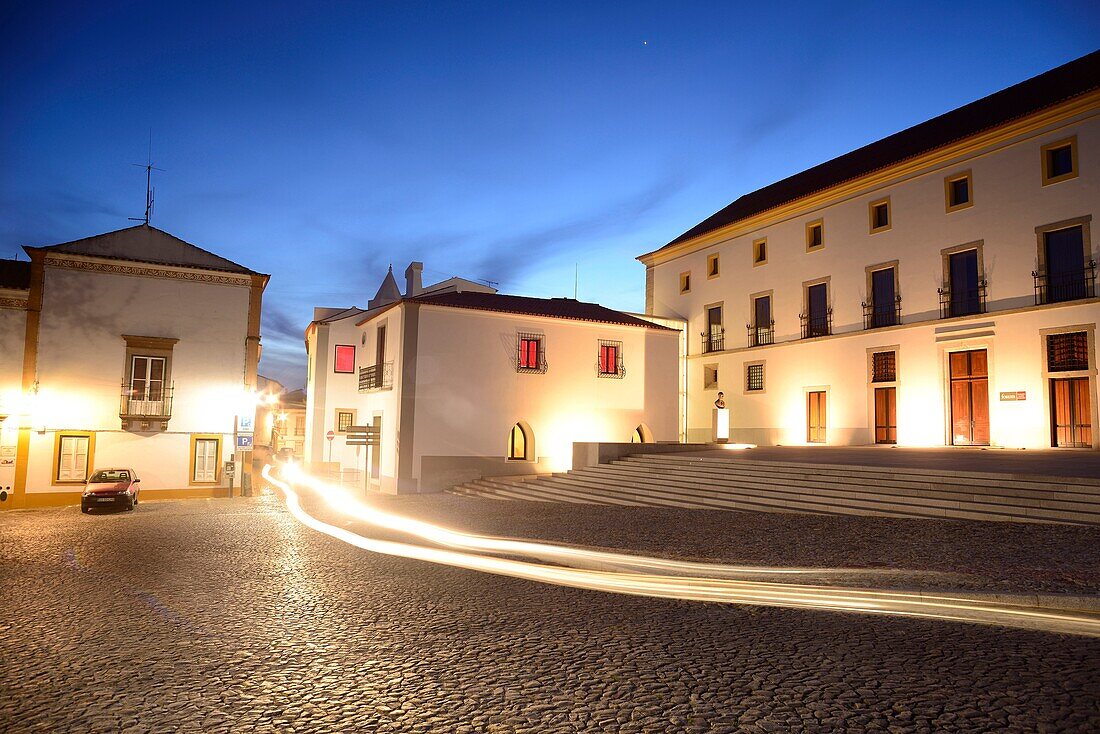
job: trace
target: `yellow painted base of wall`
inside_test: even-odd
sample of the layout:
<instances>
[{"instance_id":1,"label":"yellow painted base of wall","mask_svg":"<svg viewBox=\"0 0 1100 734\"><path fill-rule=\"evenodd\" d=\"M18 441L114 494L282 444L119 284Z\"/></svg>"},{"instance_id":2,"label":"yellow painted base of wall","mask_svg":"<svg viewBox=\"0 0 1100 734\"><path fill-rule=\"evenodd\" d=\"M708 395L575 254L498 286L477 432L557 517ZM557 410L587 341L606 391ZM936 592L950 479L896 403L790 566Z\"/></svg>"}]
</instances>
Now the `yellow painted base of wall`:
<instances>
[{"instance_id":1,"label":"yellow painted base of wall","mask_svg":"<svg viewBox=\"0 0 1100 734\"><path fill-rule=\"evenodd\" d=\"M11 496L6 502L0 503L0 510L11 509L23 509L79 505L81 500L81 491L77 491L28 493L24 495L22 504L16 507ZM162 500L224 498L228 495L228 487L203 487L201 488L150 490L142 490L139 495L139 503ZM234 495L239 497L239 488L235 488Z\"/></svg>"}]
</instances>

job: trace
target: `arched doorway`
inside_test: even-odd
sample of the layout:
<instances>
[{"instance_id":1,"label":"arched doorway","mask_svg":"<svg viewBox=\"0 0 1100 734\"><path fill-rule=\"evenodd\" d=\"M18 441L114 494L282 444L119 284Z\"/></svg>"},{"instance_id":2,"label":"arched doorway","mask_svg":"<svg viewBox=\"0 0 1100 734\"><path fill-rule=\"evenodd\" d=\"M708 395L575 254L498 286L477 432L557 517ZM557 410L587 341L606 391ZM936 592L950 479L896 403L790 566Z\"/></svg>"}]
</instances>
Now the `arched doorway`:
<instances>
[{"instance_id":1,"label":"arched doorway","mask_svg":"<svg viewBox=\"0 0 1100 734\"><path fill-rule=\"evenodd\" d=\"M506 458L510 461L529 461L534 459L534 437L529 425L520 420L510 429Z\"/></svg>"},{"instance_id":2,"label":"arched doorway","mask_svg":"<svg viewBox=\"0 0 1100 734\"><path fill-rule=\"evenodd\" d=\"M653 441L652 434L649 428L643 422L635 428L631 436L630 443L652 443Z\"/></svg>"}]
</instances>

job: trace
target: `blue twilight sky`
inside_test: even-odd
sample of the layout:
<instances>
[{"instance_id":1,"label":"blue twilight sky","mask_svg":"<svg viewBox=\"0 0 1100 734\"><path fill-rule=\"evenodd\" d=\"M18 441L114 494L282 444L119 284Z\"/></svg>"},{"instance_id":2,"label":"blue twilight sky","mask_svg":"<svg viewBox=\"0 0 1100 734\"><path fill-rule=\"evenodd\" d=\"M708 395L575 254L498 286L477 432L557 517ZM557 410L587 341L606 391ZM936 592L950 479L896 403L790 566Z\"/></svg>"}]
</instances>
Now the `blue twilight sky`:
<instances>
[{"instance_id":1,"label":"blue twilight sky","mask_svg":"<svg viewBox=\"0 0 1100 734\"><path fill-rule=\"evenodd\" d=\"M144 209L144 173L130 164L145 162L151 129L157 195L153 225L272 276L265 299L263 372L293 387L305 383L303 333L315 305L366 305L391 262L399 278L412 258L425 261L427 282L455 274L498 281L507 292L541 296L572 295L575 263L580 269L579 298L629 310L642 309L644 271L633 257L667 242L739 195L1095 50L1100 34L1100 4L1087 2L796 3L274 2L103 2L11 2L0 10L0 257L14 257L21 246L51 244L128 226Z\"/></svg>"}]
</instances>

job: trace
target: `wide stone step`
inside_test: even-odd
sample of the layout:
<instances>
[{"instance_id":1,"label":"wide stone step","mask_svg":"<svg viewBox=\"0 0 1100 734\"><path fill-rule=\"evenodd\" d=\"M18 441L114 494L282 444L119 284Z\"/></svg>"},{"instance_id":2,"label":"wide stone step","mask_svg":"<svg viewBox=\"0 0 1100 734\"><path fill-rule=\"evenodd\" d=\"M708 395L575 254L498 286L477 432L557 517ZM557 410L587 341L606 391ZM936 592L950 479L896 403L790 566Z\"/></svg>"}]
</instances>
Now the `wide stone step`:
<instances>
[{"instance_id":1,"label":"wide stone step","mask_svg":"<svg viewBox=\"0 0 1100 734\"><path fill-rule=\"evenodd\" d=\"M1100 521L1100 498L1076 493L1051 491L1043 492L1014 490L1004 494L991 487L974 492L974 487L954 485L942 487L924 485L920 487L884 481L866 482L823 475L809 475L804 478L770 474L679 471L658 471L632 464L612 464L578 470L574 475L617 477L622 481L643 481L730 487L785 487L816 493L828 491L885 494L906 498L912 502L984 503L1046 509L1067 512L1083 512L1096 514Z\"/></svg>"},{"instance_id":2,"label":"wide stone step","mask_svg":"<svg viewBox=\"0 0 1100 734\"><path fill-rule=\"evenodd\" d=\"M873 496L866 493L822 494L787 488L765 487L746 488L660 483L628 482L577 476L564 481L572 481L593 491L624 491L642 494L672 494L682 497L717 497L796 508L811 507L818 512L829 507L842 507L893 516L946 517L972 517L980 515L990 519L1005 520L1063 522L1081 522L1076 513L1062 513L1037 509L1005 507L980 503L952 502L929 503L908 501L889 494Z\"/></svg>"},{"instance_id":3,"label":"wide stone step","mask_svg":"<svg viewBox=\"0 0 1100 734\"><path fill-rule=\"evenodd\" d=\"M827 473L831 475L880 479L967 485L980 484L992 484L1000 487L1022 489L1067 489L1088 494L1100 494L1100 478L1048 476L1007 473L972 472L904 467L886 468L847 464L821 464L743 459L727 459L662 455L636 455L621 459L614 463L644 464L654 466L687 466L710 469L770 471L800 475Z\"/></svg>"},{"instance_id":4,"label":"wide stone step","mask_svg":"<svg viewBox=\"0 0 1100 734\"><path fill-rule=\"evenodd\" d=\"M656 486L628 486L623 484L587 482L578 478L555 478L546 482L560 486L567 485L575 492L598 497L621 497L647 504L659 501L663 503L670 500L683 507L733 509L746 511L795 512L818 514L869 514L883 516L929 517L945 517L944 512L926 511L921 508L913 509L905 506L855 501L849 502L832 501L789 493L718 491L707 489L687 489Z\"/></svg>"}]
</instances>

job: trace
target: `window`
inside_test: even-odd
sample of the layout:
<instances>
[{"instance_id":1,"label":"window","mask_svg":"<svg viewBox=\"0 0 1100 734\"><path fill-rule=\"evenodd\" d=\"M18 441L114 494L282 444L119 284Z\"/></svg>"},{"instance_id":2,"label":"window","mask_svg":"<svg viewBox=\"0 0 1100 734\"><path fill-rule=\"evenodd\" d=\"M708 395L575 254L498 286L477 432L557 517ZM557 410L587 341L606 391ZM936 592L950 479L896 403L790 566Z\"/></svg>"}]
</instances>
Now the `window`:
<instances>
[{"instance_id":1,"label":"window","mask_svg":"<svg viewBox=\"0 0 1100 734\"><path fill-rule=\"evenodd\" d=\"M1037 295L1040 303L1053 303L1093 297L1095 293L1095 262L1087 261L1087 248L1085 244L1084 225L1042 231L1041 266L1036 275Z\"/></svg>"},{"instance_id":2,"label":"window","mask_svg":"<svg viewBox=\"0 0 1100 734\"><path fill-rule=\"evenodd\" d=\"M962 173L953 175L945 178L945 204L947 212L951 212L972 206L972 178L970 170Z\"/></svg>"},{"instance_id":3,"label":"window","mask_svg":"<svg viewBox=\"0 0 1100 734\"><path fill-rule=\"evenodd\" d=\"M708 279L711 279L719 277L720 271L719 254L715 253L708 256L707 263L707 275Z\"/></svg>"},{"instance_id":4,"label":"window","mask_svg":"<svg viewBox=\"0 0 1100 734\"><path fill-rule=\"evenodd\" d=\"M83 483L87 479L90 461L91 445L91 436L87 434L60 434L57 439L55 483Z\"/></svg>"},{"instance_id":5,"label":"window","mask_svg":"<svg viewBox=\"0 0 1100 734\"><path fill-rule=\"evenodd\" d=\"M873 234L891 229L890 201L888 197L869 204L869 212L870 232Z\"/></svg>"},{"instance_id":6,"label":"window","mask_svg":"<svg viewBox=\"0 0 1100 734\"><path fill-rule=\"evenodd\" d=\"M527 432L521 424L518 423L512 427L510 433L507 459L515 461L528 460L528 448L529 442Z\"/></svg>"},{"instance_id":7,"label":"window","mask_svg":"<svg viewBox=\"0 0 1100 734\"><path fill-rule=\"evenodd\" d=\"M753 242L753 267L767 264L767 242L766 237Z\"/></svg>"},{"instance_id":8,"label":"window","mask_svg":"<svg viewBox=\"0 0 1100 734\"><path fill-rule=\"evenodd\" d=\"M1078 175L1078 164L1076 140L1076 135L1069 138L1045 145L1041 148L1042 160L1042 182L1043 186L1074 178Z\"/></svg>"},{"instance_id":9,"label":"window","mask_svg":"<svg viewBox=\"0 0 1100 734\"><path fill-rule=\"evenodd\" d=\"M355 345L335 345L334 373L354 373L355 369Z\"/></svg>"},{"instance_id":10,"label":"window","mask_svg":"<svg viewBox=\"0 0 1100 734\"><path fill-rule=\"evenodd\" d=\"M689 293L691 288L691 274L689 270L680 274L680 293L683 294Z\"/></svg>"},{"instance_id":11,"label":"window","mask_svg":"<svg viewBox=\"0 0 1100 734\"><path fill-rule=\"evenodd\" d=\"M746 377L745 392L760 392L764 390L764 363L750 363L746 365Z\"/></svg>"},{"instance_id":12,"label":"window","mask_svg":"<svg viewBox=\"0 0 1100 734\"><path fill-rule=\"evenodd\" d=\"M896 351L885 351L883 352L875 352L872 356L872 382L892 382L896 381Z\"/></svg>"},{"instance_id":13,"label":"window","mask_svg":"<svg viewBox=\"0 0 1100 734\"><path fill-rule=\"evenodd\" d=\"M162 399L164 383L166 359L162 357L156 357L133 355L131 369L130 396L131 400L146 401L157 401Z\"/></svg>"},{"instance_id":14,"label":"window","mask_svg":"<svg viewBox=\"0 0 1100 734\"><path fill-rule=\"evenodd\" d=\"M869 281L871 296L870 303L864 303L865 328L877 328L896 325L900 322L900 299L897 294L896 279L896 266L875 269L869 269Z\"/></svg>"},{"instance_id":15,"label":"window","mask_svg":"<svg viewBox=\"0 0 1100 734\"><path fill-rule=\"evenodd\" d=\"M717 364L708 364L703 366L703 375L704 389L718 389L718 368Z\"/></svg>"},{"instance_id":16,"label":"window","mask_svg":"<svg viewBox=\"0 0 1100 734\"><path fill-rule=\"evenodd\" d=\"M831 331L831 310L828 305L828 282L823 282L804 285L805 309L802 316L803 338L810 338L829 335Z\"/></svg>"},{"instance_id":17,"label":"window","mask_svg":"<svg viewBox=\"0 0 1100 734\"><path fill-rule=\"evenodd\" d=\"M518 372L534 372L541 373L546 371L545 353L543 347L543 336L538 334L520 333L517 337L517 359L516 364Z\"/></svg>"},{"instance_id":18,"label":"window","mask_svg":"<svg viewBox=\"0 0 1100 734\"><path fill-rule=\"evenodd\" d=\"M355 419L355 412L351 410L340 410L338 409L336 413L336 433L346 433L350 426L354 425Z\"/></svg>"},{"instance_id":19,"label":"window","mask_svg":"<svg viewBox=\"0 0 1100 734\"><path fill-rule=\"evenodd\" d=\"M771 294L752 296L752 311L753 321L749 328L749 347L755 347L774 343L774 334L771 305Z\"/></svg>"},{"instance_id":20,"label":"window","mask_svg":"<svg viewBox=\"0 0 1100 734\"><path fill-rule=\"evenodd\" d=\"M305 426L306 420L304 415L300 415L295 417L295 435L305 435Z\"/></svg>"},{"instance_id":21,"label":"window","mask_svg":"<svg viewBox=\"0 0 1100 734\"><path fill-rule=\"evenodd\" d=\"M817 220L806 224L806 248L807 252L814 251L822 248L824 244L823 239L823 220Z\"/></svg>"},{"instance_id":22,"label":"window","mask_svg":"<svg viewBox=\"0 0 1100 734\"><path fill-rule=\"evenodd\" d=\"M943 316L952 317L976 314L984 312L984 283L979 274L979 254L977 248L951 253L947 256L947 266L949 281L946 306Z\"/></svg>"},{"instance_id":23,"label":"window","mask_svg":"<svg viewBox=\"0 0 1100 734\"><path fill-rule=\"evenodd\" d=\"M376 365L381 365L385 363L386 353L386 346L387 328L385 324L377 326L376 335Z\"/></svg>"},{"instance_id":24,"label":"window","mask_svg":"<svg viewBox=\"0 0 1100 734\"><path fill-rule=\"evenodd\" d=\"M220 458L219 454L220 442L218 438L208 437L204 438L194 437L192 448L192 483L216 483Z\"/></svg>"},{"instance_id":25,"label":"window","mask_svg":"<svg viewBox=\"0 0 1100 734\"><path fill-rule=\"evenodd\" d=\"M1088 340L1086 331L1069 333L1051 334L1047 336L1047 356L1049 372L1058 372L1087 370L1089 366Z\"/></svg>"},{"instance_id":26,"label":"window","mask_svg":"<svg viewBox=\"0 0 1100 734\"><path fill-rule=\"evenodd\" d=\"M724 350L724 332L722 310L722 304L716 304L706 306L706 330L704 333L704 342L703 349L705 353L720 351Z\"/></svg>"},{"instance_id":27,"label":"window","mask_svg":"<svg viewBox=\"0 0 1100 734\"><path fill-rule=\"evenodd\" d=\"M598 373L599 377L623 377L625 373L622 357L622 342L617 341L599 340Z\"/></svg>"}]
</instances>

